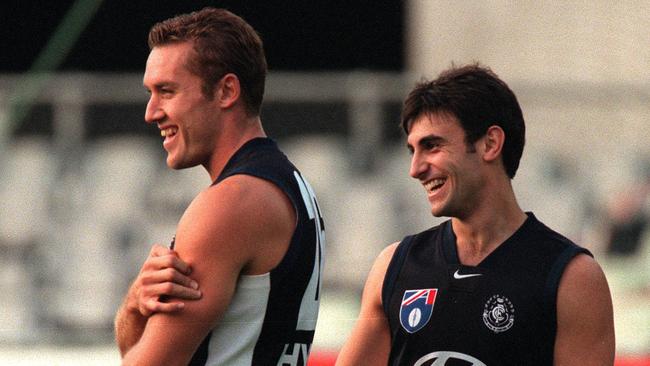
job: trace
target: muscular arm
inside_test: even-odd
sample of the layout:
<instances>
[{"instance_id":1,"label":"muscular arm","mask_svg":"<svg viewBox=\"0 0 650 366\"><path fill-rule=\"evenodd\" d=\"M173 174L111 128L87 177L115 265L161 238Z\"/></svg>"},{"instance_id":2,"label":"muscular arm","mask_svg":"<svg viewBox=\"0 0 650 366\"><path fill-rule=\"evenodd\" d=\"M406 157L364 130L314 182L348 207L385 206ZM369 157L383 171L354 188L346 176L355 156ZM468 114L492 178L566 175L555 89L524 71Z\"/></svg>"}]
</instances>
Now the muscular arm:
<instances>
[{"instance_id":1,"label":"muscular arm","mask_svg":"<svg viewBox=\"0 0 650 366\"><path fill-rule=\"evenodd\" d=\"M147 317L140 314L137 310L135 311L129 308L126 299L118 311L115 321L115 334L116 340L121 356L124 356L126 352L132 348L135 343L139 340L146 324Z\"/></svg>"},{"instance_id":2,"label":"muscular arm","mask_svg":"<svg viewBox=\"0 0 650 366\"><path fill-rule=\"evenodd\" d=\"M198 284L189 277L191 269L185 262L181 260L173 250L159 245L154 245L148 257L130 288L123 303L118 311L115 321L115 327L116 341L122 356L140 339L148 318L153 312L173 312L181 310L185 305L180 301L172 301L164 302L160 300L161 296L174 296L180 299L188 300L201 298L198 289Z\"/></svg>"},{"instance_id":3,"label":"muscular arm","mask_svg":"<svg viewBox=\"0 0 650 366\"><path fill-rule=\"evenodd\" d=\"M398 243L386 247L375 261L368 276L363 293L360 314L352 333L339 354L336 365L340 366L383 365L387 364L390 350L390 335L388 322L383 310L381 297L384 278L388 266Z\"/></svg>"},{"instance_id":4,"label":"muscular arm","mask_svg":"<svg viewBox=\"0 0 650 366\"><path fill-rule=\"evenodd\" d=\"M190 205L179 223L176 235L176 251L192 268L192 276L201 286L202 296L200 300L187 302L182 312L153 314L147 321L140 339L123 358L124 365L186 365L208 332L217 325L232 298L239 275L268 272L282 259L295 225L295 213L286 196L270 183L250 176L234 176L202 192Z\"/></svg>"},{"instance_id":5,"label":"muscular arm","mask_svg":"<svg viewBox=\"0 0 650 366\"><path fill-rule=\"evenodd\" d=\"M615 353L615 341L611 295L604 274L594 259L586 255L579 255L570 262L563 275L559 285L557 303L557 332L554 357L556 366L571 365L585 365L590 366L613 365Z\"/></svg>"}]
</instances>

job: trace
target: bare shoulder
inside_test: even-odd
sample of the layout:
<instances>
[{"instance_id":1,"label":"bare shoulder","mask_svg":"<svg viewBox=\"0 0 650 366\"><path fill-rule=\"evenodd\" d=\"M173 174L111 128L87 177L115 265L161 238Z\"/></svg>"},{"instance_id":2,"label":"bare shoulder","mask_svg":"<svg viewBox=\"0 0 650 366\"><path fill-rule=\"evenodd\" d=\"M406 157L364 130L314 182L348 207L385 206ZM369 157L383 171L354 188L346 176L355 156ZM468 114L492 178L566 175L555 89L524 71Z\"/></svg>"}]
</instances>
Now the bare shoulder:
<instances>
[{"instance_id":1,"label":"bare shoulder","mask_svg":"<svg viewBox=\"0 0 650 366\"><path fill-rule=\"evenodd\" d=\"M572 322L579 319L598 322L598 324L607 324L613 321L611 296L606 277L602 269L595 259L585 254L580 254L571 260L567 266L561 278L558 290L557 303L558 323L561 327L562 322Z\"/></svg>"},{"instance_id":2,"label":"bare shoulder","mask_svg":"<svg viewBox=\"0 0 650 366\"><path fill-rule=\"evenodd\" d=\"M387 269L392 259L399 242L396 242L391 244L384 248L376 258L370 273L370 276L376 276L380 279L383 285L383 280Z\"/></svg>"},{"instance_id":3,"label":"bare shoulder","mask_svg":"<svg viewBox=\"0 0 650 366\"><path fill-rule=\"evenodd\" d=\"M588 255L584 254L580 254L570 261L565 270L560 282L560 289L570 290L570 292L585 292L588 288L590 293L596 290L605 291L609 292L605 275L602 269L595 259Z\"/></svg>"},{"instance_id":4,"label":"bare shoulder","mask_svg":"<svg viewBox=\"0 0 650 366\"><path fill-rule=\"evenodd\" d=\"M377 257L369 273L366 283L364 293L365 296L369 302L379 305L381 304L381 293L386 272L396 249L399 243L397 242L384 248Z\"/></svg>"},{"instance_id":5,"label":"bare shoulder","mask_svg":"<svg viewBox=\"0 0 650 366\"><path fill-rule=\"evenodd\" d=\"M186 224L192 226L196 222L213 222L218 227L225 227L224 223L228 223L231 229L240 231L247 230L261 231L273 229L276 225L285 223L292 220L295 216L295 211L292 204L286 195L276 186L268 181L248 175L235 175L215 185L209 187L200 193L192 202L182 217L180 225Z\"/></svg>"},{"instance_id":6,"label":"bare shoulder","mask_svg":"<svg viewBox=\"0 0 650 366\"><path fill-rule=\"evenodd\" d=\"M612 365L614 359L615 341L612 300L605 274L597 262L590 256L582 254L572 259L567 266L559 284L557 299L557 331L555 349L555 365L571 365L575 364L590 365Z\"/></svg>"},{"instance_id":7,"label":"bare shoulder","mask_svg":"<svg viewBox=\"0 0 650 366\"><path fill-rule=\"evenodd\" d=\"M225 255L242 264L243 271L251 266L266 267L259 270L265 272L283 255L295 227L296 215L293 205L284 192L274 184L266 180L247 175L235 175L202 191L190 204L179 223L176 239L179 251L183 251L183 247L200 255L207 254L202 249L207 249L216 255ZM208 248L199 248L192 245L202 245Z\"/></svg>"},{"instance_id":8,"label":"bare shoulder","mask_svg":"<svg viewBox=\"0 0 650 366\"><path fill-rule=\"evenodd\" d=\"M211 186L202 191L192 202L186 214L202 213L201 211L208 210L217 212L226 210L233 215L246 214L255 214L255 217L264 217L264 214L268 214L269 219L273 217L273 212L266 212L270 209L284 208L287 204L291 204L289 199L279 187L267 180L248 175L241 174L232 176L217 184Z\"/></svg>"},{"instance_id":9,"label":"bare shoulder","mask_svg":"<svg viewBox=\"0 0 650 366\"><path fill-rule=\"evenodd\" d=\"M382 253L390 254L391 258L399 243L400 245L400 240L389 245L383 249Z\"/></svg>"},{"instance_id":10,"label":"bare shoulder","mask_svg":"<svg viewBox=\"0 0 650 366\"><path fill-rule=\"evenodd\" d=\"M399 244L399 242L395 242L385 247L380 253L377 258L377 262L385 263L386 268L387 267L393 256L396 249Z\"/></svg>"}]
</instances>

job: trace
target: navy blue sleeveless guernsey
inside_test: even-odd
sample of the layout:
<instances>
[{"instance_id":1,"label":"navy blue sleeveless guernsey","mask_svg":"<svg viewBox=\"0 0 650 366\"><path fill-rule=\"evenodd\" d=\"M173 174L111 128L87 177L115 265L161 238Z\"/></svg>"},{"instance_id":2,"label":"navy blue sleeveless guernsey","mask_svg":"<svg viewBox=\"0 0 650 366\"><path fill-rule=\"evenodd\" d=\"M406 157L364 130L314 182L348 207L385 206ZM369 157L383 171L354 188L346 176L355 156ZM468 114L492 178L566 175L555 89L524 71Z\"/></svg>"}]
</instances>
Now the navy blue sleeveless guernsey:
<instances>
[{"instance_id":1,"label":"navy blue sleeveless guernsey","mask_svg":"<svg viewBox=\"0 0 650 366\"><path fill-rule=\"evenodd\" d=\"M591 254L538 221L532 213L528 213L528 218L518 230L475 267L461 265L457 256L456 238L450 221L415 235L406 237L398 246L387 270L382 291L383 306L390 326L391 342L389 365L443 366L462 365L518 365L552 365L556 330L556 301L558 285L563 272L570 260L580 253Z\"/></svg>"},{"instance_id":2,"label":"navy blue sleeveless guernsey","mask_svg":"<svg viewBox=\"0 0 650 366\"><path fill-rule=\"evenodd\" d=\"M284 366L305 365L313 339L320 299L320 275L323 262L324 230L322 217L312 189L295 167L279 149L273 140L266 138L256 138L245 143L231 158L214 184L218 183L231 176L239 174L254 176L271 182L281 189L291 201L296 211L297 225L286 254L278 266L268 273L254 276L240 276L233 299L222 319L203 341L192 358L190 365L263 365Z\"/></svg>"}]
</instances>

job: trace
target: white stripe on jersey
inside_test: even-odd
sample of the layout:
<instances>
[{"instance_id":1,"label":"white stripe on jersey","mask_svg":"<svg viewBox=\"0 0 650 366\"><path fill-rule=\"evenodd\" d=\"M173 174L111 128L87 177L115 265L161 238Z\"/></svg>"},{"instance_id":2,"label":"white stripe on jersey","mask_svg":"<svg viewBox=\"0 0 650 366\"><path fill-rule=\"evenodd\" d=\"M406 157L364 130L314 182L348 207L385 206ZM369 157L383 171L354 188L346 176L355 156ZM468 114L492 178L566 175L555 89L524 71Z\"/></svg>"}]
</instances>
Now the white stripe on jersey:
<instances>
[{"instance_id":1,"label":"white stripe on jersey","mask_svg":"<svg viewBox=\"0 0 650 366\"><path fill-rule=\"evenodd\" d=\"M248 276L240 276L232 300L218 325L213 329L208 348L208 357L206 365L216 365L251 366L253 353L262 328L270 291L270 273L260 275Z\"/></svg>"},{"instance_id":2,"label":"white stripe on jersey","mask_svg":"<svg viewBox=\"0 0 650 366\"><path fill-rule=\"evenodd\" d=\"M294 170L294 176L299 186L302 197L310 219L314 220L315 230L315 257L311 277L302 299L296 329L299 330L314 331L316 326L318 315L320 300L316 293L319 294L321 289L320 272L323 266L323 248L325 244L325 234L321 222L321 216L313 189L308 182Z\"/></svg>"}]
</instances>

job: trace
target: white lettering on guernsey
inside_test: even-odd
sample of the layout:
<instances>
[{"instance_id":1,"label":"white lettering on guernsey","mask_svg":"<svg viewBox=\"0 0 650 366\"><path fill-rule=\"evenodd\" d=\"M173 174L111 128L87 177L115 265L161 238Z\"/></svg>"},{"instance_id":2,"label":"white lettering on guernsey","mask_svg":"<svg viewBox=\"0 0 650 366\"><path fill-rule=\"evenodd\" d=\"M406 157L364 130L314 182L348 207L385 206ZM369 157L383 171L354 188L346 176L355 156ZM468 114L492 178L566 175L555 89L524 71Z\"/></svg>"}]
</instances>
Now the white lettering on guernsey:
<instances>
[{"instance_id":1,"label":"white lettering on guernsey","mask_svg":"<svg viewBox=\"0 0 650 366\"><path fill-rule=\"evenodd\" d=\"M302 299L296 329L306 331L315 331L318 314L320 297L321 275L321 270L323 266L323 251L325 243L325 235L322 223L322 216L313 190L307 181L294 171L294 175L299 186L302 197L310 219L314 220L316 232L316 242L314 266L312 272L311 277Z\"/></svg>"},{"instance_id":2,"label":"white lettering on guernsey","mask_svg":"<svg viewBox=\"0 0 650 366\"><path fill-rule=\"evenodd\" d=\"M475 358L471 356L462 353L445 351L438 351L426 355L417 360L414 366L424 366L426 361L435 360L431 363L427 363L428 366L443 366L450 360L461 360L467 362L472 366L486 366L486 364Z\"/></svg>"},{"instance_id":3,"label":"white lettering on guernsey","mask_svg":"<svg viewBox=\"0 0 650 366\"><path fill-rule=\"evenodd\" d=\"M292 344L285 344L282 355L277 364L277 366L297 366L306 364L309 348L307 344L299 343ZM303 363L299 365L300 354L302 357ZM292 346L291 352L289 354L289 347Z\"/></svg>"}]
</instances>

